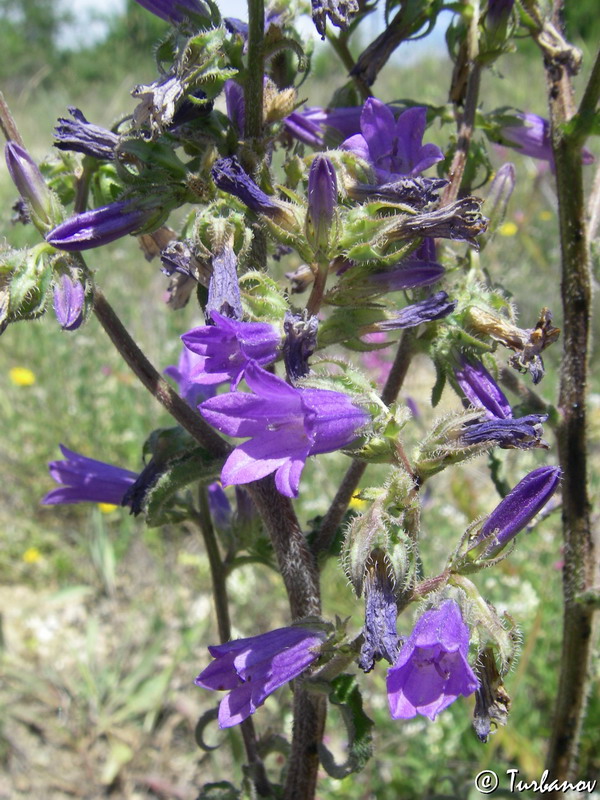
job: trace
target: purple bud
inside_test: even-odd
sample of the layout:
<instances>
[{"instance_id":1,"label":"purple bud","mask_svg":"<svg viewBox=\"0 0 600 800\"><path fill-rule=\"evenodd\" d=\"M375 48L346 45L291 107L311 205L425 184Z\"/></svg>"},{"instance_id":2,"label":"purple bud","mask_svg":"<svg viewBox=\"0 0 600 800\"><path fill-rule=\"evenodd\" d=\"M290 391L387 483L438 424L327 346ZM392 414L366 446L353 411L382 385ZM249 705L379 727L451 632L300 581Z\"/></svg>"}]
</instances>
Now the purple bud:
<instances>
[{"instance_id":1,"label":"purple bud","mask_svg":"<svg viewBox=\"0 0 600 800\"><path fill-rule=\"evenodd\" d=\"M470 360L461 354L460 361L460 367L455 369L454 373L458 384L469 404L477 408L482 408L486 410L486 416L490 419L505 419L512 418L512 410L508 401L503 392L480 361Z\"/></svg>"},{"instance_id":2,"label":"purple bud","mask_svg":"<svg viewBox=\"0 0 600 800\"><path fill-rule=\"evenodd\" d=\"M49 227L52 223L51 214L51 194L38 167L25 149L15 142L9 141L5 147L5 156L8 169L13 182L21 195L30 205L33 212L39 219L40 223Z\"/></svg>"},{"instance_id":3,"label":"purple bud","mask_svg":"<svg viewBox=\"0 0 600 800\"><path fill-rule=\"evenodd\" d=\"M486 20L489 28L494 29L498 28L506 22L512 10L514 4L514 0L488 0L488 10Z\"/></svg>"},{"instance_id":4,"label":"purple bud","mask_svg":"<svg viewBox=\"0 0 600 800\"><path fill-rule=\"evenodd\" d=\"M432 296L403 308L393 317L375 324L373 328L380 332L415 327L421 324L443 318L447 316L454 311L457 305L457 301L450 301L446 292L440 291Z\"/></svg>"},{"instance_id":5,"label":"purple bud","mask_svg":"<svg viewBox=\"0 0 600 800\"><path fill-rule=\"evenodd\" d=\"M147 10L159 17L173 24L177 24L182 22L191 15L210 16L209 12L204 4L197 0L136 0L137 3Z\"/></svg>"},{"instance_id":6,"label":"purple bud","mask_svg":"<svg viewBox=\"0 0 600 800\"><path fill-rule=\"evenodd\" d=\"M224 531L230 528L232 519L232 511L230 503L220 483L216 481L207 486L209 508L214 524L219 529Z\"/></svg>"},{"instance_id":7,"label":"purple bud","mask_svg":"<svg viewBox=\"0 0 600 800\"><path fill-rule=\"evenodd\" d=\"M115 149L119 139L117 135L106 129L88 122L80 110L74 107L68 107L69 112L75 119L59 118L58 124L55 128L55 140L54 145L60 150L77 152L104 160L113 160L115 156Z\"/></svg>"},{"instance_id":8,"label":"purple bud","mask_svg":"<svg viewBox=\"0 0 600 800\"><path fill-rule=\"evenodd\" d=\"M485 552L486 557L494 556L503 548L522 530L527 526L536 515L545 505L557 489L562 476L561 468L547 466L536 469L523 478L500 503L485 522L478 535L474 546L479 544L488 537L495 535Z\"/></svg>"},{"instance_id":9,"label":"purple bud","mask_svg":"<svg viewBox=\"0 0 600 800\"><path fill-rule=\"evenodd\" d=\"M217 160L211 171L213 179L218 188L235 196L256 213L261 213L271 217L278 217L281 213L281 207L274 199L261 190L258 186L244 170L235 156Z\"/></svg>"},{"instance_id":10,"label":"purple bud","mask_svg":"<svg viewBox=\"0 0 600 800\"><path fill-rule=\"evenodd\" d=\"M337 180L335 170L332 163L326 156L318 154L313 160L309 173L308 184L307 237L315 249L327 249L330 231L334 216L337 203Z\"/></svg>"},{"instance_id":11,"label":"purple bud","mask_svg":"<svg viewBox=\"0 0 600 800\"><path fill-rule=\"evenodd\" d=\"M245 127L245 112L244 91L241 85L235 81L230 79L225 82L224 87L227 115L241 137L243 136Z\"/></svg>"},{"instance_id":12,"label":"purple bud","mask_svg":"<svg viewBox=\"0 0 600 800\"><path fill-rule=\"evenodd\" d=\"M83 320L83 316L85 296L85 291L83 285L78 281L74 281L66 274L61 274L54 288L53 305L58 322L63 330L73 331L79 328Z\"/></svg>"},{"instance_id":13,"label":"purple bud","mask_svg":"<svg viewBox=\"0 0 600 800\"><path fill-rule=\"evenodd\" d=\"M126 201L119 201L71 217L48 233L46 239L52 246L65 251L80 251L102 246L126 235L134 232L142 228L156 210L140 207Z\"/></svg>"}]
</instances>

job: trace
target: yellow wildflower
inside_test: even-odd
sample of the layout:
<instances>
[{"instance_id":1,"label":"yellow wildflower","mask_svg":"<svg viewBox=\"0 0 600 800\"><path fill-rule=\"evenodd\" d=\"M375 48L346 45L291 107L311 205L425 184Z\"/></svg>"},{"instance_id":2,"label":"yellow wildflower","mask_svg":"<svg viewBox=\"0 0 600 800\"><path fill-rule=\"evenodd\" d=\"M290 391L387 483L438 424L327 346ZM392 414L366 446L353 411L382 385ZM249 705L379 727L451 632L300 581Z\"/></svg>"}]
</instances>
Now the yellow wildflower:
<instances>
[{"instance_id":1,"label":"yellow wildflower","mask_svg":"<svg viewBox=\"0 0 600 800\"><path fill-rule=\"evenodd\" d=\"M24 387L33 385L36 381L35 375L29 368L23 367L14 367L9 370L9 376L12 383L17 386L22 386Z\"/></svg>"}]
</instances>

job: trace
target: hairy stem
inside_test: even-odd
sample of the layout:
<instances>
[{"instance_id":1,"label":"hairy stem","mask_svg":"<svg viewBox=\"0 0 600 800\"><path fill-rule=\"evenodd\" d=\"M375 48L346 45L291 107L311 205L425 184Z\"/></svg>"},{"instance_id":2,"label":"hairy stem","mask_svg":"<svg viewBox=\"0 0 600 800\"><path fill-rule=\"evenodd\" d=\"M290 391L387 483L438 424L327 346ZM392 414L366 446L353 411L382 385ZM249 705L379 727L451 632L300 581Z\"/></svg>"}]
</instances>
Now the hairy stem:
<instances>
[{"instance_id":1,"label":"hairy stem","mask_svg":"<svg viewBox=\"0 0 600 800\"><path fill-rule=\"evenodd\" d=\"M264 68L264 0L248 0L248 17L249 21L248 34L247 68L244 97L245 101L245 136L250 139L257 140L261 138L263 123L263 90Z\"/></svg>"},{"instance_id":2,"label":"hairy stem","mask_svg":"<svg viewBox=\"0 0 600 800\"><path fill-rule=\"evenodd\" d=\"M367 467L367 463L354 460L349 467L335 496L327 512L324 517L314 543L313 550L317 555L328 550L332 544L338 527L341 522L356 489ZM411 331L407 330L403 334L399 344L395 359L381 394L381 399L386 405L390 405L397 397L406 376L413 354L414 337Z\"/></svg>"},{"instance_id":3,"label":"hairy stem","mask_svg":"<svg viewBox=\"0 0 600 800\"><path fill-rule=\"evenodd\" d=\"M442 204L447 205L455 201L458 197L464 174L471 142L474 130L474 125L480 88L481 68L477 61L470 65L464 109L460 117L457 145L449 172L450 181L443 193Z\"/></svg>"},{"instance_id":4,"label":"hairy stem","mask_svg":"<svg viewBox=\"0 0 600 800\"><path fill-rule=\"evenodd\" d=\"M287 592L293 619L320 614L321 608L318 570L315 559L307 545L290 500L278 493L272 476L270 476L247 486L249 492L256 505L270 535ZM285 800L312 800L315 795L318 767L318 745L323 735L326 712L326 701L324 697L308 693L300 684L296 684L294 696L294 717L292 745L284 793Z\"/></svg>"},{"instance_id":5,"label":"hairy stem","mask_svg":"<svg viewBox=\"0 0 600 800\"><path fill-rule=\"evenodd\" d=\"M564 319L563 355L558 403L560 416L557 432L559 459L563 471L562 510L564 545L563 591L564 596L563 637L559 685L554 714L554 721L547 757L547 766L553 779L560 781L576 778L578 750L590 686L592 648L596 621L593 606L583 602L583 595L600 587L600 568L597 549L591 531L586 438L586 397L588 380L591 308L591 276L588 238L586 228L581 152L582 137L577 119L574 133L566 133L564 126L570 119L573 106L573 90L568 64L546 52L544 59L548 90L552 142L556 172L561 250L561 291ZM597 104L600 94L600 73L597 62L582 103L587 112ZM559 2L555 9L558 20Z\"/></svg>"},{"instance_id":6,"label":"hairy stem","mask_svg":"<svg viewBox=\"0 0 600 800\"><path fill-rule=\"evenodd\" d=\"M213 595L220 642L224 643L229 641L231 637L231 631L228 595L226 583L226 572L219 548L211 516L208 499L208 494L206 486L200 485L198 495L199 511L198 522L205 546L211 573ZM272 792L262 760L258 752L255 729L252 718L247 718L240 725L248 762L252 769L253 778L257 793L261 797L270 797Z\"/></svg>"}]
</instances>

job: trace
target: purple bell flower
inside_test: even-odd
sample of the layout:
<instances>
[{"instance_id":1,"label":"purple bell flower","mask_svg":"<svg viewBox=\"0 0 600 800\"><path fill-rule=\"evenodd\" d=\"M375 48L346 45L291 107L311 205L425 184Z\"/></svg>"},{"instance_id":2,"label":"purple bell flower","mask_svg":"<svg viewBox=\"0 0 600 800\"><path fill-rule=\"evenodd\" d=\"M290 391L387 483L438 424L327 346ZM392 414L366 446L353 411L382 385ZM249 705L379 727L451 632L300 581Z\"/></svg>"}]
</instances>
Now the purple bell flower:
<instances>
[{"instance_id":1,"label":"purple bell flower","mask_svg":"<svg viewBox=\"0 0 600 800\"><path fill-rule=\"evenodd\" d=\"M190 373L191 380L204 385L220 384L229 380L234 388L244 376L245 371L250 364L266 365L277 359L280 336L269 323L239 322L212 310L211 317L214 324L195 328L181 337L186 348L201 357Z\"/></svg>"},{"instance_id":2,"label":"purple bell flower","mask_svg":"<svg viewBox=\"0 0 600 800\"><path fill-rule=\"evenodd\" d=\"M82 112L73 106L67 109L74 119L59 118L55 131L55 139L54 146L61 150L77 152L103 160L113 160L115 156L115 150L120 138L112 132L104 128L88 122Z\"/></svg>"},{"instance_id":3,"label":"purple bell flower","mask_svg":"<svg viewBox=\"0 0 600 800\"><path fill-rule=\"evenodd\" d=\"M554 170L554 160L550 136L550 124L548 120L532 112L516 113L517 117L523 121L523 125L507 125L501 128L502 143L516 149L524 155L549 162ZM582 163L586 165L594 162L594 156L585 146L582 150Z\"/></svg>"},{"instance_id":4,"label":"purple bell flower","mask_svg":"<svg viewBox=\"0 0 600 800\"><path fill-rule=\"evenodd\" d=\"M32 211L37 217L43 226L51 227L52 206L50 192L37 165L26 150L15 142L9 141L5 147L5 157L8 170L13 182L23 199L29 203Z\"/></svg>"},{"instance_id":5,"label":"purple bell flower","mask_svg":"<svg viewBox=\"0 0 600 800\"><path fill-rule=\"evenodd\" d=\"M362 106L332 108L310 107L300 111L295 111L284 119L285 128L291 135L312 147L320 147L325 145L325 135L328 128L333 129L341 138L346 139L360 131L360 120L362 112Z\"/></svg>"},{"instance_id":6,"label":"purple bell flower","mask_svg":"<svg viewBox=\"0 0 600 800\"><path fill-rule=\"evenodd\" d=\"M218 721L221 728L227 728L240 723L256 711L271 693L284 684L297 677L318 658L319 649L326 637L324 632L297 627L285 627L257 636L236 640L207 648L215 660L202 671L194 681L196 685L206 689L229 692L219 705Z\"/></svg>"},{"instance_id":7,"label":"purple bell flower","mask_svg":"<svg viewBox=\"0 0 600 800\"><path fill-rule=\"evenodd\" d=\"M178 364L168 366L163 372L178 384L179 395L195 410L200 402L213 396L215 392L215 386L199 384L192 376L198 371L202 369L205 359L184 346L181 351Z\"/></svg>"},{"instance_id":8,"label":"purple bell flower","mask_svg":"<svg viewBox=\"0 0 600 800\"><path fill-rule=\"evenodd\" d=\"M522 479L506 496L486 520L479 533L473 546L478 546L485 538L495 535L485 552L485 556L490 557L495 555L507 545L537 514L546 504L558 487L563 473L559 467L546 466L534 470Z\"/></svg>"},{"instance_id":9,"label":"purple bell flower","mask_svg":"<svg viewBox=\"0 0 600 800\"><path fill-rule=\"evenodd\" d=\"M205 5L199 0L136 0L137 3L147 10L159 17L173 24L178 24L191 15L211 16Z\"/></svg>"},{"instance_id":10,"label":"purple bell flower","mask_svg":"<svg viewBox=\"0 0 600 800\"><path fill-rule=\"evenodd\" d=\"M481 362L461 355L460 360L460 366L454 370L456 380L466 399L471 406L485 410L487 419L509 419L513 417L512 410L508 401L503 392Z\"/></svg>"},{"instance_id":11,"label":"purple bell flower","mask_svg":"<svg viewBox=\"0 0 600 800\"><path fill-rule=\"evenodd\" d=\"M83 285L78 281L74 281L66 274L60 275L54 288L53 299L53 304L56 317L60 325L63 330L73 331L79 328L83 321L83 316L85 296L85 291Z\"/></svg>"},{"instance_id":12,"label":"purple bell flower","mask_svg":"<svg viewBox=\"0 0 600 800\"><path fill-rule=\"evenodd\" d=\"M388 183L404 176L416 176L444 158L442 151L434 144L421 144L426 125L426 107L415 107L407 109L395 120L392 110L376 98L369 98L364 105L361 117L361 133L353 136L343 142L341 148L351 151L372 165L379 183Z\"/></svg>"},{"instance_id":13,"label":"purple bell flower","mask_svg":"<svg viewBox=\"0 0 600 800\"><path fill-rule=\"evenodd\" d=\"M333 391L318 389L300 389L292 387L280 378L265 371L251 361L245 369L245 379L252 393L232 392L205 401L199 408L203 417L218 430L230 436L251 438L236 447L225 463L221 476L222 485L243 484L258 480L275 471L275 483L279 492L288 497L297 497L301 473L308 456L333 451L347 446L356 438L358 430L369 422L369 415L354 405L346 395Z\"/></svg>"},{"instance_id":14,"label":"purple bell flower","mask_svg":"<svg viewBox=\"0 0 600 800\"><path fill-rule=\"evenodd\" d=\"M125 201L119 201L88 211L74 215L48 233L45 240L50 244L58 249L70 252L82 251L102 246L126 235L137 231L145 225L157 209L140 208L133 203Z\"/></svg>"},{"instance_id":15,"label":"purple bell flower","mask_svg":"<svg viewBox=\"0 0 600 800\"><path fill-rule=\"evenodd\" d=\"M138 474L109 464L86 457L68 449L61 444L60 448L65 460L50 462L49 467L51 477L62 486L49 492L41 501L44 505L63 504L71 504L83 502L94 502L120 505L126 493L138 478Z\"/></svg>"},{"instance_id":16,"label":"purple bell flower","mask_svg":"<svg viewBox=\"0 0 600 800\"><path fill-rule=\"evenodd\" d=\"M478 688L479 682L467 660L469 644L469 630L462 618L460 607L454 600L448 599L437 608L425 612L418 620L411 634L402 647L395 663L388 671L387 678L388 700L392 719L410 719L420 714L432 720L457 699L459 695L468 696Z\"/></svg>"}]
</instances>

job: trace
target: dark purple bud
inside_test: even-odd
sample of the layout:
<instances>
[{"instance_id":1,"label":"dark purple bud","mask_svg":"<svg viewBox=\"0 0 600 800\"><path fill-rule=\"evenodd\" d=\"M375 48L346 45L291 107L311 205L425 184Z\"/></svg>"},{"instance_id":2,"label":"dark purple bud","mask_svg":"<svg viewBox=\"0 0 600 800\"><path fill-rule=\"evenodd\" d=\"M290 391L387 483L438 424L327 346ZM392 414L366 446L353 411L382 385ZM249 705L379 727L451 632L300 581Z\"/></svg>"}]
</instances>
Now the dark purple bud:
<instances>
[{"instance_id":1,"label":"dark purple bud","mask_svg":"<svg viewBox=\"0 0 600 800\"><path fill-rule=\"evenodd\" d=\"M312 10L312 17L316 28L322 39L325 39L326 31L326 21L328 17L334 26L342 30L346 30L354 15L358 14L359 8L358 0L311 0Z\"/></svg>"},{"instance_id":2,"label":"dark purple bud","mask_svg":"<svg viewBox=\"0 0 600 800\"><path fill-rule=\"evenodd\" d=\"M61 150L77 152L103 160L113 160L115 156L115 149L120 138L111 131L88 122L82 112L74 107L69 107L68 111L73 117L73 121L66 118L59 118L55 131L55 139L54 146Z\"/></svg>"},{"instance_id":3,"label":"dark purple bud","mask_svg":"<svg viewBox=\"0 0 600 800\"><path fill-rule=\"evenodd\" d=\"M137 231L143 227L154 213L155 209L142 208L128 201L119 201L71 217L48 233L46 239L52 246L65 251L80 251L102 246L126 235Z\"/></svg>"},{"instance_id":4,"label":"dark purple bud","mask_svg":"<svg viewBox=\"0 0 600 800\"><path fill-rule=\"evenodd\" d=\"M397 291L433 285L443 277L445 270L441 265L435 262L424 262L407 264L403 261L390 270L379 272L374 272L368 275L367 280L370 289L380 293Z\"/></svg>"},{"instance_id":5,"label":"dark purple bud","mask_svg":"<svg viewBox=\"0 0 600 800\"><path fill-rule=\"evenodd\" d=\"M245 110L244 91L241 85L235 81L230 79L225 82L224 87L227 115L240 136L244 136L245 122Z\"/></svg>"},{"instance_id":6,"label":"dark purple bud","mask_svg":"<svg viewBox=\"0 0 600 800\"><path fill-rule=\"evenodd\" d=\"M487 225L487 220L481 213L482 200L469 196L434 211L403 217L399 221L397 226L390 236L391 240L410 238L416 236L439 238L447 238L453 240L464 241L476 248L478 244L475 237L485 232Z\"/></svg>"},{"instance_id":7,"label":"dark purple bud","mask_svg":"<svg viewBox=\"0 0 600 800\"><path fill-rule=\"evenodd\" d=\"M365 672L372 671L376 661L385 658L390 664L394 664L399 650L400 640L396 630L397 610L397 603L394 591L393 571L383 551L375 550L371 554L365 568L364 582L365 604L365 624L363 630L364 640L357 665Z\"/></svg>"},{"instance_id":8,"label":"dark purple bud","mask_svg":"<svg viewBox=\"0 0 600 800\"><path fill-rule=\"evenodd\" d=\"M256 213L261 213L273 218L281 215L281 207L274 199L261 190L244 170L236 157L234 156L217 160L211 171L213 179L218 188L235 196Z\"/></svg>"},{"instance_id":9,"label":"dark purple bud","mask_svg":"<svg viewBox=\"0 0 600 800\"><path fill-rule=\"evenodd\" d=\"M328 250L329 236L337 204L337 180L335 170L332 163L326 156L318 154L314 158L309 172L308 183L308 206L306 222L307 238L315 250Z\"/></svg>"},{"instance_id":10,"label":"dark purple bud","mask_svg":"<svg viewBox=\"0 0 600 800\"><path fill-rule=\"evenodd\" d=\"M469 404L477 408L486 409L486 416L491 419L505 419L512 418L512 410L505 395L481 362L474 359L469 359L461 354L460 359L460 366L453 371L458 384Z\"/></svg>"},{"instance_id":11,"label":"dark purple bud","mask_svg":"<svg viewBox=\"0 0 600 800\"><path fill-rule=\"evenodd\" d=\"M562 476L561 468L545 466L532 471L515 486L490 515L483 525L476 539L474 547L488 537L495 536L485 551L486 557L494 556L512 540L518 533L524 529L545 505L557 489Z\"/></svg>"},{"instance_id":12,"label":"dark purple bud","mask_svg":"<svg viewBox=\"0 0 600 800\"><path fill-rule=\"evenodd\" d=\"M286 372L292 384L309 373L308 361L316 347L318 324L317 316L312 316L307 319L303 316L286 312L284 322L284 335L282 349Z\"/></svg>"},{"instance_id":13,"label":"dark purple bud","mask_svg":"<svg viewBox=\"0 0 600 800\"><path fill-rule=\"evenodd\" d=\"M214 482L207 487L209 507L214 524L219 530L226 531L231 527L232 515L232 511L230 503L220 483Z\"/></svg>"},{"instance_id":14,"label":"dark purple bud","mask_svg":"<svg viewBox=\"0 0 600 800\"><path fill-rule=\"evenodd\" d=\"M205 92L198 88L182 101L174 113L170 127L172 129L201 118L207 117L212 111L214 104L212 100L208 100ZM190 98L194 98L198 101L206 101L204 102L195 102Z\"/></svg>"},{"instance_id":15,"label":"dark purple bud","mask_svg":"<svg viewBox=\"0 0 600 800\"><path fill-rule=\"evenodd\" d=\"M536 447L548 448L548 444L541 438L543 432L542 423L547 419L547 415L529 415L520 418L498 419L493 419L468 425L463 430L461 438L466 445L473 445L488 442L505 449L528 449Z\"/></svg>"},{"instance_id":16,"label":"dark purple bud","mask_svg":"<svg viewBox=\"0 0 600 800\"><path fill-rule=\"evenodd\" d=\"M223 19L223 22L226 28L230 33L240 35L246 40L248 36L248 23L238 18L228 17Z\"/></svg>"},{"instance_id":17,"label":"dark purple bud","mask_svg":"<svg viewBox=\"0 0 600 800\"><path fill-rule=\"evenodd\" d=\"M207 316L216 311L220 314L234 320L241 320L243 315L241 298L237 275L237 258L231 245L225 245L212 257L212 273L210 279L208 293L208 299L205 311Z\"/></svg>"},{"instance_id":18,"label":"dark purple bud","mask_svg":"<svg viewBox=\"0 0 600 800\"><path fill-rule=\"evenodd\" d=\"M493 30L498 28L502 25L506 23L514 5L514 0L488 0L488 10L486 20L488 27Z\"/></svg>"},{"instance_id":19,"label":"dark purple bud","mask_svg":"<svg viewBox=\"0 0 600 800\"><path fill-rule=\"evenodd\" d=\"M447 316L454 311L457 305L457 301L450 301L446 292L440 291L432 296L403 308L393 317L375 324L373 328L380 332L415 327L421 324L443 318Z\"/></svg>"},{"instance_id":20,"label":"dark purple bud","mask_svg":"<svg viewBox=\"0 0 600 800\"><path fill-rule=\"evenodd\" d=\"M25 149L14 142L10 141L5 145L5 157L9 173L14 184L24 200L28 202L32 211L38 218L41 224L48 226L52 225L52 206L50 192L38 167Z\"/></svg>"},{"instance_id":21,"label":"dark purple bud","mask_svg":"<svg viewBox=\"0 0 600 800\"><path fill-rule=\"evenodd\" d=\"M66 274L60 275L54 288L53 300L53 304L57 320L63 330L73 331L80 327L83 320L83 316L85 296L84 286L78 281L74 281Z\"/></svg>"},{"instance_id":22,"label":"dark purple bud","mask_svg":"<svg viewBox=\"0 0 600 800\"><path fill-rule=\"evenodd\" d=\"M199 0L136 0L137 3L147 10L159 17L173 24L177 24L196 15L204 16L208 17L210 14L205 5Z\"/></svg>"},{"instance_id":23,"label":"dark purple bud","mask_svg":"<svg viewBox=\"0 0 600 800\"><path fill-rule=\"evenodd\" d=\"M439 190L449 183L444 179L436 179L420 177L411 177L407 176L393 182L379 185L375 184L356 184L348 189L348 195L359 202L380 200L386 202L402 204L411 206L418 210L422 210L429 204L436 203L439 199Z\"/></svg>"}]
</instances>

